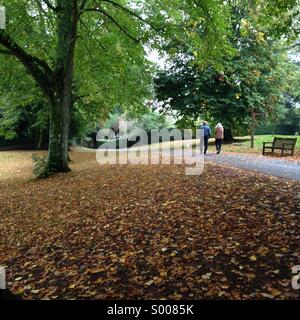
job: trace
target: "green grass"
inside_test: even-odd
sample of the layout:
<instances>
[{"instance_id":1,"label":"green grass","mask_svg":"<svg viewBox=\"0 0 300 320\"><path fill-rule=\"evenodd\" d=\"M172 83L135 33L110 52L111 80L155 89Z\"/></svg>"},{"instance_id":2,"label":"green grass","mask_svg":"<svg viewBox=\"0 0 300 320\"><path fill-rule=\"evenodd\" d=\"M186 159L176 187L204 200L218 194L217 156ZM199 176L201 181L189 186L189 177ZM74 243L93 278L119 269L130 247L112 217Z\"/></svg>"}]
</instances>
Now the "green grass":
<instances>
[{"instance_id":1,"label":"green grass","mask_svg":"<svg viewBox=\"0 0 300 320\"><path fill-rule=\"evenodd\" d=\"M283 135L255 135L255 144L254 149L251 149L251 141L250 136L236 137L235 138L234 142L230 143L224 143L222 149L223 151L232 152L243 153L247 153L262 154L263 142L272 142L275 137L295 138L295 136ZM174 149L182 148L182 141L180 140L169 143L161 143L153 144L151 148L163 149L167 148ZM298 157L300 156L300 137L297 137L297 142L295 150L295 156ZM215 151L214 143L215 139L211 137L209 144L209 152ZM199 144L199 140L186 140L186 143L189 143L193 145ZM141 148L147 150L149 147L148 145ZM130 150L134 151L134 148Z\"/></svg>"},{"instance_id":2,"label":"green grass","mask_svg":"<svg viewBox=\"0 0 300 320\"><path fill-rule=\"evenodd\" d=\"M250 136L238 137L236 137L234 142L229 144L224 144L223 149L225 151L247 153L260 153L262 152L263 142L272 142L275 136L276 137L295 138L295 136L283 135L256 135L255 138L255 142L254 149L251 149L251 141ZM300 155L300 138L298 135L295 151L295 156Z\"/></svg>"}]
</instances>

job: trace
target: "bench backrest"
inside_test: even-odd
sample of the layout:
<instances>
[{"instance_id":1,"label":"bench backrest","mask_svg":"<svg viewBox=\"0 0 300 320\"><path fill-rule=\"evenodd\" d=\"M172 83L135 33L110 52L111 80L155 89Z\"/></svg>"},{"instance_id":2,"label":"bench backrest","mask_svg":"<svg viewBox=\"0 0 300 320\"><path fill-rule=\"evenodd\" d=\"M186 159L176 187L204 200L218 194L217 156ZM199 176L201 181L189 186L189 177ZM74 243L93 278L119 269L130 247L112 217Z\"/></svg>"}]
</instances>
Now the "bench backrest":
<instances>
[{"instance_id":1,"label":"bench backrest","mask_svg":"<svg viewBox=\"0 0 300 320\"><path fill-rule=\"evenodd\" d=\"M282 148L283 144L287 144L285 146L285 149L289 149L292 150L294 149L296 144L297 138L283 138L275 137L273 142L273 146L276 148Z\"/></svg>"}]
</instances>

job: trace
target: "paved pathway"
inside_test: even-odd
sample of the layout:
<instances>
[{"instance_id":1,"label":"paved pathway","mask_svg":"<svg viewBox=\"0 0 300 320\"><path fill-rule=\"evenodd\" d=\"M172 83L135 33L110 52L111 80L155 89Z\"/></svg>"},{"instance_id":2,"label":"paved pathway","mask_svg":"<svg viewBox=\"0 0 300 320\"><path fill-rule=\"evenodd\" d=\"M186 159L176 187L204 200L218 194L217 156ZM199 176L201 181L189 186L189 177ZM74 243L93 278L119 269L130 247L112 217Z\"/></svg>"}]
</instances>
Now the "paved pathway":
<instances>
[{"instance_id":1,"label":"paved pathway","mask_svg":"<svg viewBox=\"0 0 300 320\"><path fill-rule=\"evenodd\" d=\"M251 155L239 154L216 154L208 153L205 157L205 159L218 163L228 164L238 168L256 171L274 176L297 180L300 181L300 163L290 161L282 159L274 159L274 158Z\"/></svg>"}]
</instances>

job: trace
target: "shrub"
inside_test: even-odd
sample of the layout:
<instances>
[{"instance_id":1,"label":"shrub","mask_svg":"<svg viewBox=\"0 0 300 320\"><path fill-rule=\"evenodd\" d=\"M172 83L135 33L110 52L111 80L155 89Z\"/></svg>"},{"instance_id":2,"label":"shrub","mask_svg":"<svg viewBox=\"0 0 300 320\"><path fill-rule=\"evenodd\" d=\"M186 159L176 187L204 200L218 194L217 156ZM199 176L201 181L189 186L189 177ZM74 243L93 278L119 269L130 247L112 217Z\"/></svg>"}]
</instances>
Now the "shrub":
<instances>
[{"instance_id":1,"label":"shrub","mask_svg":"<svg viewBox=\"0 0 300 320\"><path fill-rule=\"evenodd\" d=\"M34 164L33 171L36 177L39 178L44 178L49 175L49 173L47 169L47 162L48 158L46 157L41 157L36 154L34 154L33 153L32 158Z\"/></svg>"}]
</instances>

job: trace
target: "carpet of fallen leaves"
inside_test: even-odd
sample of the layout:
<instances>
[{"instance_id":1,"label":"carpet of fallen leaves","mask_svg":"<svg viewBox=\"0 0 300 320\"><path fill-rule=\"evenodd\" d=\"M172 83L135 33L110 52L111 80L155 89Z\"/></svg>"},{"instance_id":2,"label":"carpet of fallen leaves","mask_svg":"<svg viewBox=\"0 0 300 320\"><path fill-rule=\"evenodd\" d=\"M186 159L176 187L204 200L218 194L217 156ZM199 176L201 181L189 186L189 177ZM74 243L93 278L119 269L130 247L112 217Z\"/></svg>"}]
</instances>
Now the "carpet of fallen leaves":
<instances>
[{"instance_id":1,"label":"carpet of fallen leaves","mask_svg":"<svg viewBox=\"0 0 300 320\"><path fill-rule=\"evenodd\" d=\"M207 164L203 176L186 176L184 167L179 165L97 165L94 153L71 153L73 171L67 174L60 174L45 180L29 181L31 168L29 152L8 152L1 154L0 185L0 264L7 267L8 289L26 299L218 299L300 299L300 291L293 290L291 284L292 275L291 268L300 264L300 210L299 205L300 183L263 176L237 169Z\"/></svg>"}]
</instances>

